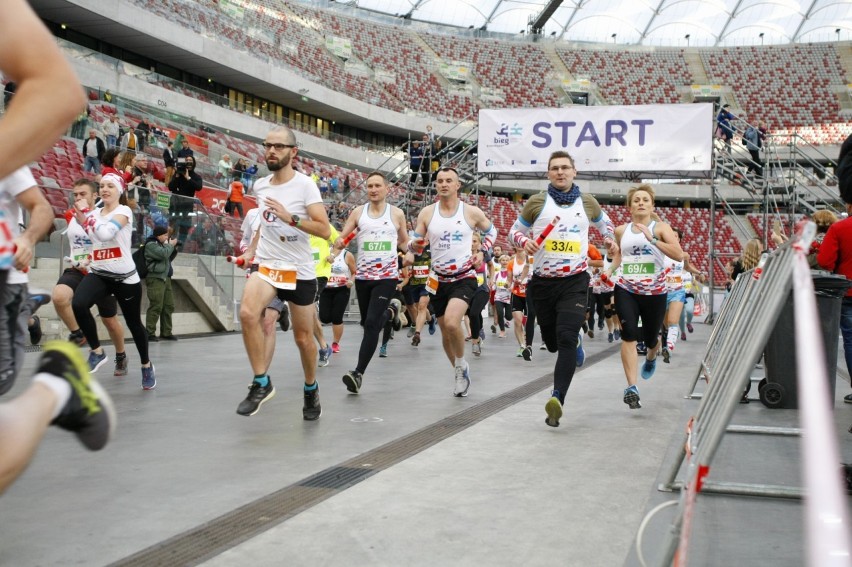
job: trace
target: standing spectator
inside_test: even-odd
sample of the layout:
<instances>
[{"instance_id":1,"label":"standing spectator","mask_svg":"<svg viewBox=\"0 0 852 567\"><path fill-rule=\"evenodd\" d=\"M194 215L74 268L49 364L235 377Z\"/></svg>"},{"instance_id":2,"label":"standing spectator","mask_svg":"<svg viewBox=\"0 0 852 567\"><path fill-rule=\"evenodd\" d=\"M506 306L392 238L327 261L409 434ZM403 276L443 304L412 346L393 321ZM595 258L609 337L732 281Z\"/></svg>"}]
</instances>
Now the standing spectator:
<instances>
[{"instance_id":1,"label":"standing spectator","mask_svg":"<svg viewBox=\"0 0 852 567\"><path fill-rule=\"evenodd\" d=\"M119 125L117 120L117 116L113 114L110 116L109 120L103 123L102 129L106 139L106 145L108 148L115 147L117 144L119 133Z\"/></svg>"},{"instance_id":2,"label":"standing spectator","mask_svg":"<svg viewBox=\"0 0 852 567\"><path fill-rule=\"evenodd\" d=\"M328 192L328 178L324 175L320 177L319 182L319 186L321 194L325 200L325 198Z\"/></svg>"},{"instance_id":3,"label":"standing spectator","mask_svg":"<svg viewBox=\"0 0 852 567\"><path fill-rule=\"evenodd\" d=\"M139 123L136 127L135 132L137 137L138 143L138 151L143 151L147 143L150 132L150 126L147 118L143 117Z\"/></svg>"},{"instance_id":4,"label":"standing spectator","mask_svg":"<svg viewBox=\"0 0 852 567\"><path fill-rule=\"evenodd\" d=\"M432 177L432 170L433 148L432 144L430 143L428 135L424 134L422 138L421 149L422 147L422 156L420 168L421 174L421 185L425 187L430 184Z\"/></svg>"},{"instance_id":5,"label":"standing spectator","mask_svg":"<svg viewBox=\"0 0 852 567\"><path fill-rule=\"evenodd\" d=\"M226 213L234 213L239 212L239 218L244 218L245 216L243 210L243 201L244 185L236 175L229 187L229 192L227 200Z\"/></svg>"},{"instance_id":6,"label":"standing spectator","mask_svg":"<svg viewBox=\"0 0 852 567\"><path fill-rule=\"evenodd\" d=\"M174 341L178 339L173 335L172 320L172 315L174 311L174 300L171 281L173 270L171 263L177 252L177 240L173 238L169 239L169 229L165 226L155 226L153 235L146 240L144 250L145 260L148 267L148 273L146 279L147 294L149 301L149 305L146 316L146 328L149 341L158 341L156 334L157 321L160 320L160 339Z\"/></svg>"},{"instance_id":7,"label":"standing spectator","mask_svg":"<svg viewBox=\"0 0 852 567\"><path fill-rule=\"evenodd\" d=\"M103 141L97 137L94 130L90 130L88 139L83 142L82 152L84 157L84 171L99 174L101 173L101 160L105 151L105 147Z\"/></svg>"},{"instance_id":8,"label":"standing spectator","mask_svg":"<svg viewBox=\"0 0 852 567\"><path fill-rule=\"evenodd\" d=\"M190 157L194 158L194 152L189 145L189 141L185 138L181 139L181 148L177 152L177 158L185 158Z\"/></svg>"},{"instance_id":9,"label":"standing spectator","mask_svg":"<svg viewBox=\"0 0 852 567\"><path fill-rule=\"evenodd\" d=\"M172 213L177 218L178 234L178 240L182 245L185 240L191 225L190 213L194 212L195 200L195 194L202 189L203 183L202 178L195 171L195 161L193 157L185 157L182 164L179 160L176 174L170 182L168 188L177 197L172 199L171 205Z\"/></svg>"},{"instance_id":10,"label":"standing spectator","mask_svg":"<svg viewBox=\"0 0 852 567\"><path fill-rule=\"evenodd\" d=\"M246 163L243 158L239 158L233 168L232 175L229 175L229 178L237 179L242 180L247 168L246 167Z\"/></svg>"},{"instance_id":11,"label":"standing spectator","mask_svg":"<svg viewBox=\"0 0 852 567\"><path fill-rule=\"evenodd\" d=\"M431 125L427 125L426 128L425 137L428 138L428 143L430 144L434 144L436 138Z\"/></svg>"},{"instance_id":12,"label":"standing spectator","mask_svg":"<svg viewBox=\"0 0 852 567\"><path fill-rule=\"evenodd\" d=\"M225 184L231 177L231 170L232 166L231 161L229 154L223 154L217 166L216 181L221 181Z\"/></svg>"},{"instance_id":13,"label":"standing spectator","mask_svg":"<svg viewBox=\"0 0 852 567\"><path fill-rule=\"evenodd\" d=\"M750 159L747 165L747 172L753 172L759 177L763 177L763 164L760 157L760 149L762 145L762 135L757 127L753 126L748 126L743 133L742 140L750 155Z\"/></svg>"},{"instance_id":14,"label":"standing spectator","mask_svg":"<svg viewBox=\"0 0 852 567\"><path fill-rule=\"evenodd\" d=\"M336 177L332 177L329 183L329 184L332 194L336 195L339 191L339 179Z\"/></svg>"},{"instance_id":15,"label":"standing spectator","mask_svg":"<svg viewBox=\"0 0 852 567\"><path fill-rule=\"evenodd\" d=\"M76 138L82 138L85 134L88 123L89 109L87 104L85 109L77 117L75 121L72 125L71 132L71 137Z\"/></svg>"},{"instance_id":16,"label":"standing spectator","mask_svg":"<svg viewBox=\"0 0 852 567\"><path fill-rule=\"evenodd\" d=\"M728 109L730 108L730 104L723 105L718 114L716 119L721 136L724 140L728 150L730 152L731 141L736 130L731 121L735 119L735 117Z\"/></svg>"},{"instance_id":17,"label":"standing spectator","mask_svg":"<svg viewBox=\"0 0 852 567\"><path fill-rule=\"evenodd\" d=\"M137 136L131 128L122 136L120 143L120 149L124 151L136 152L139 148L139 142Z\"/></svg>"},{"instance_id":18,"label":"standing spectator","mask_svg":"<svg viewBox=\"0 0 852 567\"><path fill-rule=\"evenodd\" d=\"M346 195L350 192L351 188L349 176L348 175L344 177L343 189L344 195Z\"/></svg>"},{"instance_id":19,"label":"standing spectator","mask_svg":"<svg viewBox=\"0 0 852 567\"><path fill-rule=\"evenodd\" d=\"M246 169L245 176L244 184L246 192L248 193L251 191L259 169L257 164L254 163Z\"/></svg>"},{"instance_id":20,"label":"standing spectator","mask_svg":"<svg viewBox=\"0 0 852 567\"><path fill-rule=\"evenodd\" d=\"M131 161L131 179L129 183L135 188L135 196L141 211L147 214L150 204L150 186L151 180L148 171L148 155L140 152L135 155Z\"/></svg>"},{"instance_id":21,"label":"standing spectator","mask_svg":"<svg viewBox=\"0 0 852 567\"><path fill-rule=\"evenodd\" d=\"M171 181L174 175L176 161L173 152L173 143L170 139L167 143L167 148L163 152L163 158L165 169L165 177L164 182L168 185Z\"/></svg>"},{"instance_id":22,"label":"standing spectator","mask_svg":"<svg viewBox=\"0 0 852 567\"><path fill-rule=\"evenodd\" d=\"M409 149L410 175L410 183L412 186L416 185L417 180L423 159L423 150L419 141L414 141Z\"/></svg>"}]
</instances>

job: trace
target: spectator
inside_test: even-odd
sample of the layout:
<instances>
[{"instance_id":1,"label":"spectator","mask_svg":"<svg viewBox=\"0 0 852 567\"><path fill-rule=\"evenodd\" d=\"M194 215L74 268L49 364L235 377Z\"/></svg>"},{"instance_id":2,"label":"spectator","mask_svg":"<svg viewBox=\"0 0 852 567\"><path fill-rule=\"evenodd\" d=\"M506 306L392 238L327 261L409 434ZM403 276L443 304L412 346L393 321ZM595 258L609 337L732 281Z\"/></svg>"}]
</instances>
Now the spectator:
<instances>
[{"instance_id":1,"label":"spectator","mask_svg":"<svg viewBox=\"0 0 852 567\"><path fill-rule=\"evenodd\" d=\"M176 163L172 148L173 148L173 142L169 140L166 148L163 152L163 158L165 169L165 177L164 182L168 185L171 181L174 175Z\"/></svg>"},{"instance_id":2,"label":"spectator","mask_svg":"<svg viewBox=\"0 0 852 567\"><path fill-rule=\"evenodd\" d=\"M350 192L351 188L349 176L348 175L344 177L343 189L344 195L348 194Z\"/></svg>"},{"instance_id":3,"label":"spectator","mask_svg":"<svg viewBox=\"0 0 852 567\"><path fill-rule=\"evenodd\" d=\"M763 163L760 157L760 149L762 146L762 139L765 135L761 133L758 127L752 126L748 126L743 133L742 139L751 157L747 165L747 172L753 172L759 177L763 177Z\"/></svg>"},{"instance_id":4,"label":"spectator","mask_svg":"<svg viewBox=\"0 0 852 567\"><path fill-rule=\"evenodd\" d=\"M108 173L114 173L120 176L124 175L123 174L120 169L120 160L122 155L120 151L117 147L112 147L106 149L101 158L101 169L100 174L105 175Z\"/></svg>"},{"instance_id":5,"label":"spectator","mask_svg":"<svg viewBox=\"0 0 852 567\"><path fill-rule=\"evenodd\" d=\"M111 115L108 121L104 122L102 126L102 129L106 139L106 145L108 148L117 146L119 134L119 126L116 115Z\"/></svg>"},{"instance_id":6,"label":"spectator","mask_svg":"<svg viewBox=\"0 0 852 567\"><path fill-rule=\"evenodd\" d=\"M324 175L320 177L319 182L319 186L322 197L325 198L328 192L328 178Z\"/></svg>"},{"instance_id":7,"label":"spectator","mask_svg":"<svg viewBox=\"0 0 852 567\"><path fill-rule=\"evenodd\" d=\"M147 118L143 117L139 123L136 127L135 132L137 136L138 144L137 150L141 152L145 150L144 149L147 144L148 138L150 134L150 126Z\"/></svg>"},{"instance_id":8,"label":"spectator","mask_svg":"<svg viewBox=\"0 0 852 567\"><path fill-rule=\"evenodd\" d=\"M718 126L717 130L719 137L723 138L728 149L730 152L731 141L736 130L731 121L735 119L735 117L728 109L730 108L730 104L724 104L720 110L716 118Z\"/></svg>"},{"instance_id":9,"label":"spectator","mask_svg":"<svg viewBox=\"0 0 852 567\"><path fill-rule=\"evenodd\" d=\"M178 159L176 173L167 188L177 197L172 199L171 206L171 211L176 220L178 228L178 240L182 245L187 236L191 223L191 215L194 211L195 201L195 194L202 189L203 183L202 178L195 171L195 160L192 156Z\"/></svg>"},{"instance_id":10,"label":"spectator","mask_svg":"<svg viewBox=\"0 0 852 567\"><path fill-rule=\"evenodd\" d=\"M838 221L837 216L832 212L828 210L819 210L812 215L812 219L816 226L816 236L811 244L808 256L808 260L809 264L812 269L820 269L817 257L819 250L827 232L832 225Z\"/></svg>"},{"instance_id":11,"label":"spectator","mask_svg":"<svg viewBox=\"0 0 852 567\"><path fill-rule=\"evenodd\" d=\"M410 171L410 183L412 186L416 184L423 159L423 149L419 141L412 142L408 152L409 153Z\"/></svg>"},{"instance_id":12,"label":"spectator","mask_svg":"<svg viewBox=\"0 0 852 567\"><path fill-rule=\"evenodd\" d=\"M84 158L84 172L90 172L97 174L101 174L101 160L105 152L104 142L96 136L96 132L90 129L88 138L83 142L82 151Z\"/></svg>"},{"instance_id":13,"label":"spectator","mask_svg":"<svg viewBox=\"0 0 852 567\"><path fill-rule=\"evenodd\" d=\"M88 105L86 107L77 117L71 128L71 137L76 138L83 138L85 134L87 128L88 122L89 110Z\"/></svg>"},{"instance_id":14,"label":"spectator","mask_svg":"<svg viewBox=\"0 0 852 567\"><path fill-rule=\"evenodd\" d=\"M197 245L197 250L199 254L211 255L215 254L218 237L218 231L208 216L202 223L195 227L192 234L191 241Z\"/></svg>"},{"instance_id":15,"label":"spectator","mask_svg":"<svg viewBox=\"0 0 852 567\"><path fill-rule=\"evenodd\" d=\"M428 143L430 144L434 144L436 138L431 125L427 125L425 135L428 139Z\"/></svg>"},{"instance_id":16,"label":"spectator","mask_svg":"<svg viewBox=\"0 0 852 567\"><path fill-rule=\"evenodd\" d=\"M225 212L228 214L239 212L239 218L244 218L245 216L243 210L243 201L244 185L236 175L233 181L230 185Z\"/></svg>"},{"instance_id":17,"label":"spectator","mask_svg":"<svg viewBox=\"0 0 852 567\"><path fill-rule=\"evenodd\" d=\"M112 103L113 101L113 96L109 89L108 89L104 92L103 96L103 100L108 103Z\"/></svg>"},{"instance_id":18,"label":"spectator","mask_svg":"<svg viewBox=\"0 0 852 567\"><path fill-rule=\"evenodd\" d=\"M135 188L134 195L142 212L147 214L150 204L150 186L151 180L148 171L148 154L138 153L133 156L131 163L131 179L128 183ZM140 215L140 222L142 218Z\"/></svg>"},{"instance_id":19,"label":"spectator","mask_svg":"<svg viewBox=\"0 0 852 567\"><path fill-rule=\"evenodd\" d=\"M189 147L189 142L185 137L181 141L181 149L178 150L177 154L177 158L187 158L189 157L194 158L194 154L193 150Z\"/></svg>"},{"instance_id":20,"label":"spectator","mask_svg":"<svg viewBox=\"0 0 852 567\"><path fill-rule=\"evenodd\" d=\"M139 141L137 136L131 128L122 136L120 143L120 149L124 151L136 152L139 148Z\"/></svg>"},{"instance_id":21,"label":"spectator","mask_svg":"<svg viewBox=\"0 0 852 567\"><path fill-rule=\"evenodd\" d=\"M339 191L339 179L336 177L332 177L330 180L329 184L332 194L336 195Z\"/></svg>"},{"instance_id":22,"label":"spectator","mask_svg":"<svg viewBox=\"0 0 852 567\"><path fill-rule=\"evenodd\" d=\"M831 225L828 229L817 252L818 265L824 269L844 276L848 279L852 279L852 203L846 202L846 211L850 216ZM849 288L842 302L840 324L847 372L852 376L852 288ZM845 403L852 403L852 394L848 394L844 398Z\"/></svg>"},{"instance_id":23,"label":"spectator","mask_svg":"<svg viewBox=\"0 0 852 567\"><path fill-rule=\"evenodd\" d=\"M244 183L247 193L251 191L258 172L258 165L253 163L252 165L247 168L245 175L245 179Z\"/></svg>"},{"instance_id":24,"label":"spectator","mask_svg":"<svg viewBox=\"0 0 852 567\"><path fill-rule=\"evenodd\" d=\"M160 323L160 339L174 341L178 339L173 335L172 320L172 315L174 311L174 300L171 281L173 270L171 263L177 253L177 240L173 238L169 239L169 229L165 226L155 226L153 235L146 240L144 251L145 259L148 269L146 280L147 294L149 301L149 305L146 316L146 328L149 341L157 341L156 330L158 318Z\"/></svg>"},{"instance_id":25,"label":"spectator","mask_svg":"<svg viewBox=\"0 0 852 567\"><path fill-rule=\"evenodd\" d=\"M233 168L233 175L230 175L229 178L242 180L247 168L245 160L242 158L238 158L237 162Z\"/></svg>"},{"instance_id":26,"label":"spectator","mask_svg":"<svg viewBox=\"0 0 852 567\"><path fill-rule=\"evenodd\" d=\"M218 163L216 177L217 182L221 181L224 183L231 178L231 172L232 168L231 159L228 154L223 154L219 162Z\"/></svg>"}]
</instances>

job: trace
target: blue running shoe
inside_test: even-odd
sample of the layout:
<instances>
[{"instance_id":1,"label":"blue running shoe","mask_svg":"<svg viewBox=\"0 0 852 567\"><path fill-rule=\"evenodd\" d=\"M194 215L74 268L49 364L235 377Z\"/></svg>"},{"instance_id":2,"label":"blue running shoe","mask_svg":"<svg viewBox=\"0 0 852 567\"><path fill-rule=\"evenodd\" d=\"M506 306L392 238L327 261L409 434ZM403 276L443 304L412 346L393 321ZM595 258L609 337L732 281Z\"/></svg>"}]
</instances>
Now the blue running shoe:
<instances>
[{"instance_id":1,"label":"blue running shoe","mask_svg":"<svg viewBox=\"0 0 852 567\"><path fill-rule=\"evenodd\" d=\"M318 367L324 367L329 364L332 352L331 347L327 346L326 348L319 348L319 356Z\"/></svg>"},{"instance_id":2,"label":"blue running shoe","mask_svg":"<svg viewBox=\"0 0 852 567\"><path fill-rule=\"evenodd\" d=\"M621 338L621 332L619 329L615 329L613 333L614 339L616 340L620 340Z\"/></svg>"},{"instance_id":3,"label":"blue running shoe","mask_svg":"<svg viewBox=\"0 0 852 567\"><path fill-rule=\"evenodd\" d=\"M94 351L90 351L88 359L89 368L91 373L95 373L101 366L107 362L107 357L105 352L98 354Z\"/></svg>"},{"instance_id":4,"label":"blue running shoe","mask_svg":"<svg viewBox=\"0 0 852 567\"><path fill-rule=\"evenodd\" d=\"M624 403L628 405L630 409L639 409L642 407L641 405L637 387L633 385L624 390L624 395L623 399Z\"/></svg>"},{"instance_id":5,"label":"blue running shoe","mask_svg":"<svg viewBox=\"0 0 852 567\"><path fill-rule=\"evenodd\" d=\"M582 336L579 336L578 340L576 360L576 367L580 367L584 364L585 358L585 353L582 344Z\"/></svg>"},{"instance_id":6,"label":"blue running shoe","mask_svg":"<svg viewBox=\"0 0 852 567\"><path fill-rule=\"evenodd\" d=\"M436 331L436 317L433 315L429 321L428 324L429 335L434 335Z\"/></svg>"},{"instance_id":7,"label":"blue running shoe","mask_svg":"<svg viewBox=\"0 0 852 567\"><path fill-rule=\"evenodd\" d=\"M152 363L150 367L141 367L142 375L142 386L143 390L153 390L156 386L156 381L154 365Z\"/></svg>"},{"instance_id":8,"label":"blue running shoe","mask_svg":"<svg viewBox=\"0 0 852 567\"><path fill-rule=\"evenodd\" d=\"M645 360L641 370L641 374L642 378L646 380L650 379L653 375L655 371L656 367L656 358L653 360Z\"/></svg>"},{"instance_id":9,"label":"blue running shoe","mask_svg":"<svg viewBox=\"0 0 852 567\"><path fill-rule=\"evenodd\" d=\"M387 357L387 343L381 345L379 353L379 356L383 358Z\"/></svg>"}]
</instances>

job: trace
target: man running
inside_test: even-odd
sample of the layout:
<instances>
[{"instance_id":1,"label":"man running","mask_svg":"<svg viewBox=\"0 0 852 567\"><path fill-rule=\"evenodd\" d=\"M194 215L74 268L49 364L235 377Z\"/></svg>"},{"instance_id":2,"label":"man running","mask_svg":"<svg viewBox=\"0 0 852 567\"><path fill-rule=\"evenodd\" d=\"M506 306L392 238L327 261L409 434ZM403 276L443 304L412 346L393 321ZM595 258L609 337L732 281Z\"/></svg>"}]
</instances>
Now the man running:
<instances>
[{"instance_id":1,"label":"man running","mask_svg":"<svg viewBox=\"0 0 852 567\"><path fill-rule=\"evenodd\" d=\"M409 241L404 214L402 210L387 203L388 185L385 176L379 172L372 172L366 179L368 203L355 208L348 218L335 245L335 250L342 250L345 238L357 228L357 253L355 286L363 330L363 334L356 367L343 375L342 380L350 393L359 394L365 372L379 343L379 336L388 320L392 319L395 329L400 329L399 314L402 308L401 303L397 299L392 303L399 280L397 249L405 250Z\"/></svg>"},{"instance_id":2,"label":"man running","mask_svg":"<svg viewBox=\"0 0 852 567\"><path fill-rule=\"evenodd\" d=\"M329 238L330 226L319 189L307 176L293 169L292 162L298 151L295 135L287 127L275 127L268 133L263 143L270 175L256 182L255 190L260 210L260 225L248 247L240 258L245 267L255 258L259 269L251 275L245 285L240 311L243 338L254 376L247 398L238 405L237 414L248 416L256 414L264 402L274 396L275 390L267 373L268 365L262 322L265 309L276 296L289 304L295 342L299 350L305 378L303 416L304 420L317 420L322 413L316 380L317 350L313 337L313 327L315 315L316 277L309 235Z\"/></svg>"},{"instance_id":3,"label":"man running","mask_svg":"<svg viewBox=\"0 0 852 567\"><path fill-rule=\"evenodd\" d=\"M460 181L456 169L446 167L437 172L436 185L439 201L422 209L418 217L410 250L410 254L421 253L428 239L431 251L431 270L426 286L432 297L431 301L441 330L443 347L455 373L454 396L463 397L468 395L470 383L469 364L464 360L465 348L464 334L461 324L478 286L472 251L472 234L477 230L483 233L482 252L490 251L497 236L497 230L480 208L462 202L459 197Z\"/></svg>"}]
</instances>

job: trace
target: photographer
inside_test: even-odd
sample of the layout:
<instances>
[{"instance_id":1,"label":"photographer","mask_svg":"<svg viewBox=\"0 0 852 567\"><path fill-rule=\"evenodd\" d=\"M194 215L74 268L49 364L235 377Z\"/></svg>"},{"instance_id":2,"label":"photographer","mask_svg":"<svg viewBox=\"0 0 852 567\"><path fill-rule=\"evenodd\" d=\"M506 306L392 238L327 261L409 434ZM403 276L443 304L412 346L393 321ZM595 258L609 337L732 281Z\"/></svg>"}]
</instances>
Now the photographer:
<instances>
[{"instance_id":1,"label":"photographer","mask_svg":"<svg viewBox=\"0 0 852 567\"><path fill-rule=\"evenodd\" d=\"M174 302L171 279L173 274L173 269L171 263L177 254L177 240L169 237L169 229L164 226L156 226L153 235L147 239L144 250L145 260L148 266L148 273L146 279L147 292L149 303L146 318L146 328L149 341L168 340L178 340L173 336L172 321L172 315L174 311ZM158 319L160 323L160 337L155 336Z\"/></svg>"},{"instance_id":2,"label":"photographer","mask_svg":"<svg viewBox=\"0 0 852 567\"><path fill-rule=\"evenodd\" d=\"M168 185L169 190L178 197L172 199L171 212L177 224L178 234L178 241L182 244L185 240L191 224L191 219L190 215L194 210L195 194L202 189L202 178L195 171L195 161L193 157L178 157L176 161L176 170L175 175Z\"/></svg>"}]
</instances>

